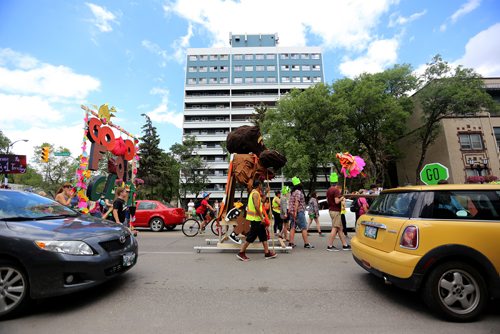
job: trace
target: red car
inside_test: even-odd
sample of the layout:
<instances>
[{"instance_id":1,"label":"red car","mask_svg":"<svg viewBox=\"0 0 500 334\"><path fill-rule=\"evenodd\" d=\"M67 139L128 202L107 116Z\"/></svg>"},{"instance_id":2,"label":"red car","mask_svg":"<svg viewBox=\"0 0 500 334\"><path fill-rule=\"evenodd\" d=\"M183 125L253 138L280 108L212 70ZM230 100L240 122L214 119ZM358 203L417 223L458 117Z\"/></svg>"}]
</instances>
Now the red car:
<instances>
[{"instance_id":1,"label":"red car","mask_svg":"<svg viewBox=\"0 0 500 334\"><path fill-rule=\"evenodd\" d=\"M176 208L169 204L163 203L159 201L151 200L138 200L136 203L137 210L136 208L135 222L133 222L133 227L149 227L152 231L157 232L162 231L164 227L171 232L178 224L182 224L185 218L185 211L181 208Z\"/></svg>"}]
</instances>

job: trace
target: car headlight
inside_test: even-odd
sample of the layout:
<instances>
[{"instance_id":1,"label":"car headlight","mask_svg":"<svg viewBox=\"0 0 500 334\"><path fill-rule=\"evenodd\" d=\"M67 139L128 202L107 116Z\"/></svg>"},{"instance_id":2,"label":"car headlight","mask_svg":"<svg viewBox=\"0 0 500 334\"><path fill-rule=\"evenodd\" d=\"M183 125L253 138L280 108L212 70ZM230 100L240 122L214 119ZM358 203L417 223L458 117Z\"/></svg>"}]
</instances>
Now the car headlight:
<instances>
[{"instance_id":1,"label":"car headlight","mask_svg":"<svg viewBox=\"0 0 500 334\"><path fill-rule=\"evenodd\" d=\"M93 255L94 253L90 246L84 242L80 241L45 241L41 240L39 241L35 241L35 243L39 248L43 250L73 255Z\"/></svg>"}]
</instances>

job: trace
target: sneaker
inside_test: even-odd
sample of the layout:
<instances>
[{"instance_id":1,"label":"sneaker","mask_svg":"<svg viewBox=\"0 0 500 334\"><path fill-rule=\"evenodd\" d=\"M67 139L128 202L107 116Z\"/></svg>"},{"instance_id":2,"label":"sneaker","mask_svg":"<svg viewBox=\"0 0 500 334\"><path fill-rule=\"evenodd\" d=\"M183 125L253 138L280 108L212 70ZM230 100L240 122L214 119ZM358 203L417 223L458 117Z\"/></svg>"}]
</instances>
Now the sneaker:
<instances>
[{"instance_id":1,"label":"sneaker","mask_svg":"<svg viewBox=\"0 0 500 334\"><path fill-rule=\"evenodd\" d=\"M317 234L320 236L318 237L325 237L325 235L321 232Z\"/></svg>"},{"instance_id":2,"label":"sneaker","mask_svg":"<svg viewBox=\"0 0 500 334\"><path fill-rule=\"evenodd\" d=\"M277 257L277 254L275 252L271 251L269 251L269 252L265 254L265 259L268 260L266 259L271 259Z\"/></svg>"},{"instance_id":3,"label":"sneaker","mask_svg":"<svg viewBox=\"0 0 500 334\"><path fill-rule=\"evenodd\" d=\"M334 246L327 246L327 251L336 252L340 251L338 250L340 249L338 249Z\"/></svg>"},{"instance_id":4,"label":"sneaker","mask_svg":"<svg viewBox=\"0 0 500 334\"><path fill-rule=\"evenodd\" d=\"M314 249L315 248L314 245L313 245L309 243L308 243L304 245L304 248L309 249Z\"/></svg>"},{"instance_id":5,"label":"sneaker","mask_svg":"<svg viewBox=\"0 0 500 334\"><path fill-rule=\"evenodd\" d=\"M351 251L351 246L349 245L345 245L347 246L343 246L342 249L345 251Z\"/></svg>"},{"instance_id":6,"label":"sneaker","mask_svg":"<svg viewBox=\"0 0 500 334\"><path fill-rule=\"evenodd\" d=\"M229 235L229 239L233 242L237 244L241 244L242 243L241 239L238 238L234 232Z\"/></svg>"},{"instance_id":7,"label":"sneaker","mask_svg":"<svg viewBox=\"0 0 500 334\"><path fill-rule=\"evenodd\" d=\"M294 248L297 246L293 243L289 243L289 245L287 246Z\"/></svg>"},{"instance_id":8,"label":"sneaker","mask_svg":"<svg viewBox=\"0 0 500 334\"><path fill-rule=\"evenodd\" d=\"M240 252L237 254L237 258L240 259L240 260L245 262L250 260L246 255L244 252Z\"/></svg>"}]
</instances>

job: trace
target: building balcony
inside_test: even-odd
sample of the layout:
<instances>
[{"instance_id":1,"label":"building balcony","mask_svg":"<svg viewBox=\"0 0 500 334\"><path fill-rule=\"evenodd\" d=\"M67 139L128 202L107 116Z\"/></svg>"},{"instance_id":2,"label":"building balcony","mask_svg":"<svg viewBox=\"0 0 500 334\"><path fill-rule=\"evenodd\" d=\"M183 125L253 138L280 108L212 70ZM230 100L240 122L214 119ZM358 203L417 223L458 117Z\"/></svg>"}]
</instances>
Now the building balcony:
<instances>
[{"instance_id":1,"label":"building balcony","mask_svg":"<svg viewBox=\"0 0 500 334\"><path fill-rule=\"evenodd\" d=\"M229 95L214 95L216 96L208 95L202 95L196 96L188 95L184 97L184 101L186 102L195 103L212 103L227 102L231 99Z\"/></svg>"},{"instance_id":2,"label":"building balcony","mask_svg":"<svg viewBox=\"0 0 500 334\"><path fill-rule=\"evenodd\" d=\"M207 134L190 134L188 135L183 135L183 139L187 138L185 137L188 136L194 136L196 141L215 142L217 142L226 141L227 135L228 134L215 134L211 135Z\"/></svg>"},{"instance_id":3,"label":"building balcony","mask_svg":"<svg viewBox=\"0 0 500 334\"><path fill-rule=\"evenodd\" d=\"M193 151L194 154L203 155L223 155L224 153L222 149L223 148L213 148L201 147L194 150Z\"/></svg>"},{"instance_id":4,"label":"building balcony","mask_svg":"<svg viewBox=\"0 0 500 334\"><path fill-rule=\"evenodd\" d=\"M184 115L203 116L216 115L214 116L221 115L228 115L232 109L228 108L185 108L184 111Z\"/></svg>"},{"instance_id":5,"label":"building balcony","mask_svg":"<svg viewBox=\"0 0 500 334\"><path fill-rule=\"evenodd\" d=\"M243 95L234 95L231 97L231 101L234 102L242 102L257 103L257 104L262 101L267 102L273 102L278 100L279 98L278 94L266 95L252 95L247 94Z\"/></svg>"},{"instance_id":6,"label":"building balcony","mask_svg":"<svg viewBox=\"0 0 500 334\"><path fill-rule=\"evenodd\" d=\"M225 128L229 129L230 127L230 122L228 121L184 121L183 127L186 129L206 129L221 128Z\"/></svg>"}]
</instances>

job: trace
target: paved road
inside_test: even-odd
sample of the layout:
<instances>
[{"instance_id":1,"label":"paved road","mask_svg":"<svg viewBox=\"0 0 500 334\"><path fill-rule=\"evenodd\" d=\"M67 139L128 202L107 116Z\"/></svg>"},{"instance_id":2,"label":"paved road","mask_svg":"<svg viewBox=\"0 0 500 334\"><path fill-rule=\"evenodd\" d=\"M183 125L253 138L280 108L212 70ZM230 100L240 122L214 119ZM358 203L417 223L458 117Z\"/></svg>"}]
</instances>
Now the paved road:
<instances>
[{"instance_id":1,"label":"paved road","mask_svg":"<svg viewBox=\"0 0 500 334\"><path fill-rule=\"evenodd\" d=\"M367 273L353 262L350 252L325 252L326 238L311 237L317 248L313 250L302 249L302 241L297 240L299 247L289 254L279 254L277 259L265 260L260 252L248 254L252 260L246 263L237 260L234 253L194 253L193 245L204 245L204 237L186 238L178 231L155 233L144 231L139 235L140 249L139 262L131 271L119 278L93 289L76 294L39 301L21 318L0 322L0 334L87 333L279 333L500 333L500 302L491 302L487 313L478 323L460 324L444 322L432 316L415 295L384 284Z\"/></svg>"}]
</instances>

